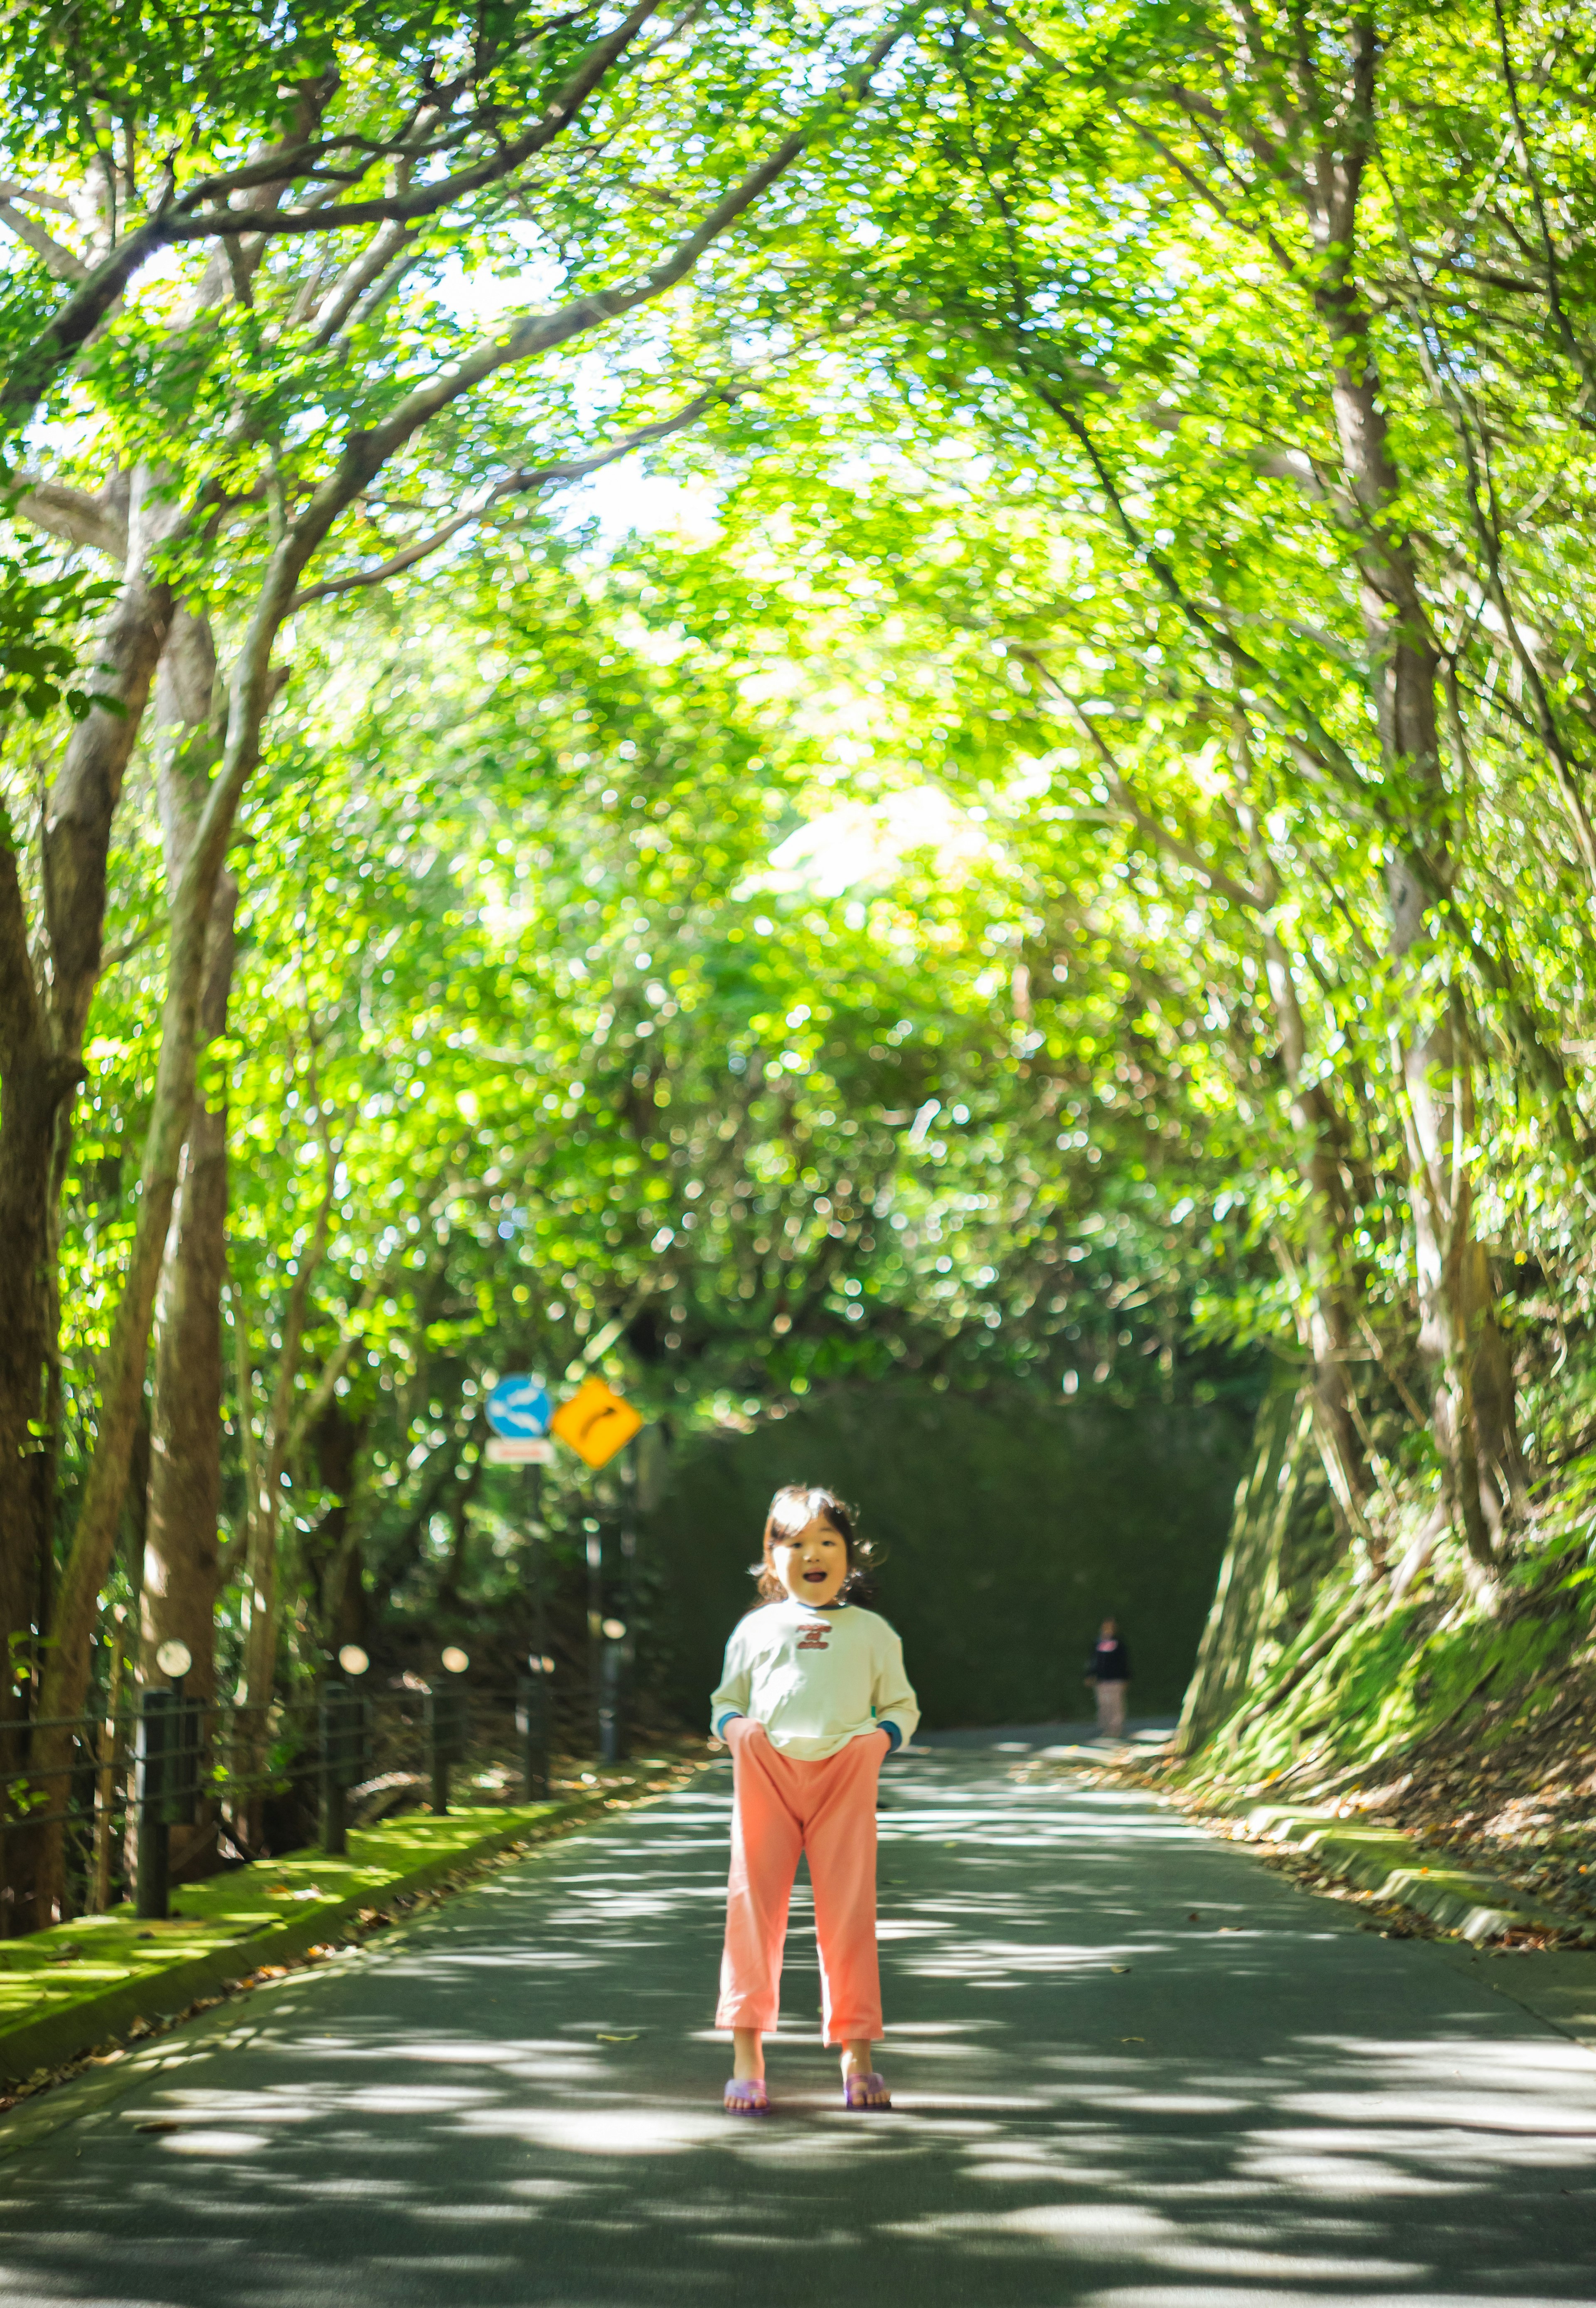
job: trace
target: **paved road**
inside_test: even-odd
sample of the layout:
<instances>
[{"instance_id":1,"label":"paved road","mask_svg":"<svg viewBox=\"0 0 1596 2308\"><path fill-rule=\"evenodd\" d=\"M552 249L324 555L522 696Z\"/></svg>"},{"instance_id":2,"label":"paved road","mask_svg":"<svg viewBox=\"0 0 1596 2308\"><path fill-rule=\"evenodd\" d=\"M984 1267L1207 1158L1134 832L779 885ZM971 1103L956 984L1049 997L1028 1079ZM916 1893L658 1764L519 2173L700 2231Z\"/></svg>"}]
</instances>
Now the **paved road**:
<instances>
[{"instance_id":1,"label":"paved road","mask_svg":"<svg viewBox=\"0 0 1596 2308\"><path fill-rule=\"evenodd\" d=\"M889 1780L883 1869L893 2116L844 2116L815 2030L813 1953L795 1962L772 2074L781 2113L766 2125L732 2123L717 2110L724 2054L710 2028L729 1775L559 1844L355 1957L259 1993L168 2045L129 2089L115 2069L36 2106L0 2174L0 2295L10 2308L776 2308L888 2301L919 2308L1242 2308L1596 2300L1596 2055L1495 1990L1514 1966L1371 1934L1142 1797L1072 1786L1016 1786L1013 1756L946 1749L900 1761Z\"/></svg>"}]
</instances>

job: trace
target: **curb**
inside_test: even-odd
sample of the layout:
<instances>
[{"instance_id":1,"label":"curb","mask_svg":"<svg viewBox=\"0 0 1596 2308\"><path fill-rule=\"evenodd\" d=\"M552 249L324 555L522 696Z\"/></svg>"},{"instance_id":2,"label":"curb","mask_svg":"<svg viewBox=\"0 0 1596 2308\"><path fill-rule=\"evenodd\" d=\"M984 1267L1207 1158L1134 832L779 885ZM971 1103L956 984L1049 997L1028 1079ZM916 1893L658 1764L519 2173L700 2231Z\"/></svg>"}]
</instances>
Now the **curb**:
<instances>
[{"instance_id":1,"label":"curb","mask_svg":"<svg viewBox=\"0 0 1596 2308\"><path fill-rule=\"evenodd\" d=\"M509 1821L501 1813L493 1830L375 1885L368 1882L346 1898L322 1904L309 1916L288 1919L81 2000L61 2011L8 2028L0 2036L0 2090L23 2085L41 2069L56 2068L125 2033L142 2020L155 2026L181 2015L199 1996L233 1990L262 1966L294 1959L314 1946L349 1937L361 1910L419 1892L532 1833L539 1835L600 1812L617 1800L630 1804L666 1781L617 1781L582 1796L523 1808ZM270 1868L286 1864L298 1855L284 1855L282 1861L262 1863Z\"/></svg>"},{"instance_id":2,"label":"curb","mask_svg":"<svg viewBox=\"0 0 1596 2308\"><path fill-rule=\"evenodd\" d=\"M1212 1821L1233 1820L1240 1825L1232 1840L1265 1842L1311 1856L1328 1876L1419 1913L1470 1943L1480 1944L1520 1929L1577 1930L1577 1917L1531 1902L1500 1880L1450 1864L1426 1863L1420 1846L1400 1830L1346 1825L1329 1811L1281 1804L1253 1804L1203 1814Z\"/></svg>"}]
</instances>

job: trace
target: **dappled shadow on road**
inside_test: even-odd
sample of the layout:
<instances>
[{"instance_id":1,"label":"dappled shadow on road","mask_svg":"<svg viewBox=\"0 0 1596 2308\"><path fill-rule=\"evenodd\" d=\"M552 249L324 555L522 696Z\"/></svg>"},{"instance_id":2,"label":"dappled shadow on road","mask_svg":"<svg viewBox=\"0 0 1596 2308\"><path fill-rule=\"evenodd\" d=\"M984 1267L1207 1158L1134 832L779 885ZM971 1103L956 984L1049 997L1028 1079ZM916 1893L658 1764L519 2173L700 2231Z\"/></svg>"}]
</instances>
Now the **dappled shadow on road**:
<instances>
[{"instance_id":1,"label":"dappled shadow on road","mask_svg":"<svg viewBox=\"0 0 1596 2308\"><path fill-rule=\"evenodd\" d=\"M1596 2059L1490 1992L1488 1965L1368 1935L1135 1793L1014 1785L1000 1757L939 1754L902 1760L883 1812L883 1933L894 2114L847 2117L815 2037L818 1989L800 1890L768 2123L732 2123L717 2106L725 2051L710 2028L726 1849L727 1791L719 1778L539 1856L341 1971L280 1987L249 2044L196 2055L6 2166L0 2290L11 2308L106 2302L202 2308L377 2308L378 2304L810 2303L840 2289L890 2290L923 2308L1102 2303L1114 2308L1296 2308L1298 2303L1585 2300L1596 2151Z\"/></svg>"}]
</instances>

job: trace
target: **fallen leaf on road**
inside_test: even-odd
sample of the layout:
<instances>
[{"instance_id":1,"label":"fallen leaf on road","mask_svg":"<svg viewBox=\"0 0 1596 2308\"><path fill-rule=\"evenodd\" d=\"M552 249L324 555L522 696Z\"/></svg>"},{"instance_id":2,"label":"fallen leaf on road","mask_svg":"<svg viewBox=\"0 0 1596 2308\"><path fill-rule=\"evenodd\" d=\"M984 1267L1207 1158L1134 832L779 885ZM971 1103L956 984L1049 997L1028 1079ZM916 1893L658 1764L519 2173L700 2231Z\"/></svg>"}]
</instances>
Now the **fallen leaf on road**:
<instances>
[{"instance_id":1,"label":"fallen leaf on road","mask_svg":"<svg viewBox=\"0 0 1596 2308\"><path fill-rule=\"evenodd\" d=\"M611 2034L599 2033L595 2040L605 2043L625 2043L639 2040L641 2030L629 2034Z\"/></svg>"},{"instance_id":2,"label":"fallen leaf on road","mask_svg":"<svg viewBox=\"0 0 1596 2308\"><path fill-rule=\"evenodd\" d=\"M1116 1974L1128 1973L1132 1968L1128 1966L1119 1965L1110 1965L1109 1969Z\"/></svg>"}]
</instances>

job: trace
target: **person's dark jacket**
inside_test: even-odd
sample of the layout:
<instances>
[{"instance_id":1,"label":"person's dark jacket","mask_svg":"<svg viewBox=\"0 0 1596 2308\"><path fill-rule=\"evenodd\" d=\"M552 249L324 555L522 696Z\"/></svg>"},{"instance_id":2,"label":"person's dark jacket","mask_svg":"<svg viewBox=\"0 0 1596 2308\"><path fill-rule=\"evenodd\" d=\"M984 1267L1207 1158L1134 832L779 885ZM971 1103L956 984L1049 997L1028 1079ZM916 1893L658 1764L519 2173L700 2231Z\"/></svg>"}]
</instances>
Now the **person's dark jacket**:
<instances>
[{"instance_id":1,"label":"person's dark jacket","mask_svg":"<svg viewBox=\"0 0 1596 2308\"><path fill-rule=\"evenodd\" d=\"M1128 1650L1121 1638L1099 1638L1089 1656L1087 1666L1088 1678L1100 1682L1128 1682L1131 1675Z\"/></svg>"}]
</instances>

